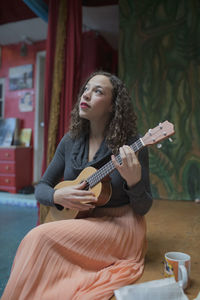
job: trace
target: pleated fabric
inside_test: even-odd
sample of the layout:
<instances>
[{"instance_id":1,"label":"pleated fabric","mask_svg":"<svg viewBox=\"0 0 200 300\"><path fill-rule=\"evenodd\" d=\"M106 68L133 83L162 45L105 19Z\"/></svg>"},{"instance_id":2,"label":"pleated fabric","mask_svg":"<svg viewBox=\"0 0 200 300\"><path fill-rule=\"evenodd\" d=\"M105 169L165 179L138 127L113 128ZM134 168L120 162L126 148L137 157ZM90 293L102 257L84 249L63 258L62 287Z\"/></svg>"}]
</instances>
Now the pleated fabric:
<instances>
[{"instance_id":1,"label":"pleated fabric","mask_svg":"<svg viewBox=\"0 0 200 300\"><path fill-rule=\"evenodd\" d=\"M96 208L93 212L91 218L58 221L44 224L37 227L30 231L21 242L16 255L9 280L3 294L2 300L81 300L102 300L111 298L115 289L119 288L125 285L131 284L139 278L142 274L144 266L144 257L146 250L146 227L145 218L134 214L130 206L126 205L118 208Z\"/></svg>"}]
</instances>

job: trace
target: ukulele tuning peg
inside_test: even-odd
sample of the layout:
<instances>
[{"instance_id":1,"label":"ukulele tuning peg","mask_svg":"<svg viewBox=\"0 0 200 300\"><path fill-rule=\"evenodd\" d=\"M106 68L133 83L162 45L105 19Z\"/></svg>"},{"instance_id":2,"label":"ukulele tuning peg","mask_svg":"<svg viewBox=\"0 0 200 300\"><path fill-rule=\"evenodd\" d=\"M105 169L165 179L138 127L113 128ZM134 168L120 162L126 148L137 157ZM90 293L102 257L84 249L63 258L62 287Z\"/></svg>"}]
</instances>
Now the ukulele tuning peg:
<instances>
[{"instance_id":1,"label":"ukulele tuning peg","mask_svg":"<svg viewBox=\"0 0 200 300\"><path fill-rule=\"evenodd\" d=\"M167 139L170 140L168 141L172 143L173 141L173 139L172 138Z\"/></svg>"},{"instance_id":2,"label":"ukulele tuning peg","mask_svg":"<svg viewBox=\"0 0 200 300\"><path fill-rule=\"evenodd\" d=\"M157 148L159 149L162 148L162 144L158 143L160 144L157 144Z\"/></svg>"}]
</instances>

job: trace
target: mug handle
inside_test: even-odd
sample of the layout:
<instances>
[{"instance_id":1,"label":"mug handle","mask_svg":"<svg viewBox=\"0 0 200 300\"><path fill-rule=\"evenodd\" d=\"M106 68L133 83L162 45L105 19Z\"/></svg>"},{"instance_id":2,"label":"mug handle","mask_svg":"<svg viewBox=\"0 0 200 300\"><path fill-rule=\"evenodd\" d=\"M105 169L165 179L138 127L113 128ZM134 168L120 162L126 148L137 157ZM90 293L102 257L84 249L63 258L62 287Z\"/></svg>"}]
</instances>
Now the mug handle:
<instances>
[{"instance_id":1,"label":"mug handle","mask_svg":"<svg viewBox=\"0 0 200 300\"><path fill-rule=\"evenodd\" d=\"M180 279L179 284L183 290L184 289L187 287L188 278L188 275L186 267L183 265L179 265L180 274L181 276L181 281Z\"/></svg>"}]
</instances>

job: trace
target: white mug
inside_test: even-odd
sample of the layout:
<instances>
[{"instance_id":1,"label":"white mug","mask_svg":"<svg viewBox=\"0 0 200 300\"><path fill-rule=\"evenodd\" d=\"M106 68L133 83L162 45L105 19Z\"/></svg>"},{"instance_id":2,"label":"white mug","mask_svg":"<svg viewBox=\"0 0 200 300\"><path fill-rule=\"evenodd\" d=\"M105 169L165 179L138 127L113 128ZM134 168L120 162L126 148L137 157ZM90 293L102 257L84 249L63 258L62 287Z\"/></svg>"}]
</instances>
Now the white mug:
<instances>
[{"instance_id":1,"label":"white mug","mask_svg":"<svg viewBox=\"0 0 200 300\"><path fill-rule=\"evenodd\" d=\"M164 271L165 278L166 277L175 277L175 279L183 289L187 288L187 287L189 283L189 279L191 264L191 259L189 255L181 252L169 252L165 254Z\"/></svg>"}]
</instances>

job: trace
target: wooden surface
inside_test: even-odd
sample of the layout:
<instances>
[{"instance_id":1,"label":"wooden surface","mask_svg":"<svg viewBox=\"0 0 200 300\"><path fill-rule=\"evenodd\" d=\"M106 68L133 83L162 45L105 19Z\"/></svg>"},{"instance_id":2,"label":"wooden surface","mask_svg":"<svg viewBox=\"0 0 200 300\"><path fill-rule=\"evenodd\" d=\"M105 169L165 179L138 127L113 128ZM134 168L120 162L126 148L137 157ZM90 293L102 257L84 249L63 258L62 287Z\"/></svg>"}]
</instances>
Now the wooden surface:
<instances>
[{"instance_id":1,"label":"wooden surface","mask_svg":"<svg viewBox=\"0 0 200 300\"><path fill-rule=\"evenodd\" d=\"M149 213L146 215L147 225L147 229L148 249L146 257L145 268L143 275L137 282L138 283L165 278L164 277L163 269L164 255L166 252L173 251L185 252L191 256L191 265L190 286L185 291L185 293L190 300L195 299L200 291L200 205L191 201L181 201L159 200L154 200L153 206ZM112 300L116 299L113 295Z\"/></svg>"}]
</instances>

